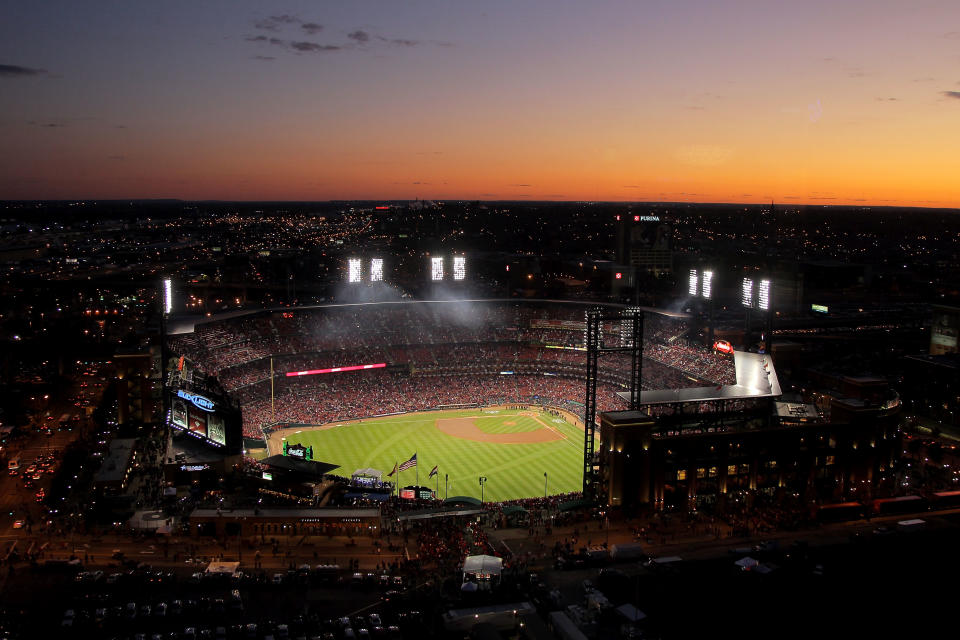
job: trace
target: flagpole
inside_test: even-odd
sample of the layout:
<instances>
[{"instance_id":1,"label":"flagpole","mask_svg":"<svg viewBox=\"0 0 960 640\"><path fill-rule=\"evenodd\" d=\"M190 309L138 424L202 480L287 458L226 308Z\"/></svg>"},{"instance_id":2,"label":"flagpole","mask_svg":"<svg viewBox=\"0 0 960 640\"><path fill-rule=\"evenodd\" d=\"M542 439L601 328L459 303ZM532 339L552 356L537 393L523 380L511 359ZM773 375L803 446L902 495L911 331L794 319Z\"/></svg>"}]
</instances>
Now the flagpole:
<instances>
[{"instance_id":1,"label":"flagpole","mask_svg":"<svg viewBox=\"0 0 960 640\"><path fill-rule=\"evenodd\" d=\"M417 464L415 465L416 473L416 487L415 491L417 494L416 498L419 499L419 466L418 461L417 459ZM414 456L416 457L417 456L417 452L415 452Z\"/></svg>"}]
</instances>

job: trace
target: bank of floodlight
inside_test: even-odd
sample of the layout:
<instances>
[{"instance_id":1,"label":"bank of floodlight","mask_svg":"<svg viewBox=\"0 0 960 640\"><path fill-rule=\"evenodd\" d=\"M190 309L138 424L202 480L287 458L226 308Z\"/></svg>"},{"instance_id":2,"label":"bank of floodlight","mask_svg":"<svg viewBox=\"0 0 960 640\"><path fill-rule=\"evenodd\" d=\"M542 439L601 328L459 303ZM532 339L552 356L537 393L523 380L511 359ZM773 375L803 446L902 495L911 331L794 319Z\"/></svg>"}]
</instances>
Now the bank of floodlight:
<instances>
[{"instance_id":1,"label":"bank of floodlight","mask_svg":"<svg viewBox=\"0 0 960 640\"><path fill-rule=\"evenodd\" d=\"M171 314L173 306L172 295L172 282L171 278L164 278L163 283L163 309L165 314Z\"/></svg>"},{"instance_id":2,"label":"bank of floodlight","mask_svg":"<svg viewBox=\"0 0 960 640\"><path fill-rule=\"evenodd\" d=\"M712 298L712 279L714 274L712 270L706 270L690 269L689 273L688 294L692 297L701 297L708 300Z\"/></svg>"},{"instance_id":3,"label":"bank of floodlight","mask_svg":"<svg viewBox=\"0 0 960 640\"><path fill-rule=\"evenodd\" d=\"M704 271L702 275L702 280L701 287L702 297L708 300L712 298L712 283L713 271Z\"/></svg>"},{"instance_id":4,"label":"bank of floodlight","mask_svg":"<svg viewBox=\"0 0 960 640\"><path fill-rule=\"evenodd\" d=\"M370 274L369 276L370 282L383 282L383 259L379 258L372 258L370 265Z\"/></svg>"},{"instance_id":5,"label":"bank of floodlight","mask_svg":"<svg viewBox=\"0 0 960 640\"><path fill-rule=\"evenodd\" d=\"M462 281L466 279L466 273L465 256L453 256L453 279L456 281Z\"/></svg>"},{"instance_id":6,"label":"bank of floodlight","mask_svg":"<svg viewBox=\"0 0 960 640\"><path fill-rule=\"evenodd\" d=\"M753 308L753 299L754 281L749 278L744 278L742 284L742 294L741 299L742 305L749 308Z\"/></svg>"},{"instance_id":7,"label":"bank of floodlight","mask_svg":"<svg viewBox=\"0 0 960 640\"><path fill-rule=\"evenodd\" d=\"M771 282L767 279L762 279L759 284L758 300L757 307L761 310L769 310L770 304L770 298Z\"/></svg>"},{"instance_id":8,"label":"bank of floodlight","mask_svg":"<svg viewBox=\"0 0 960 640\"><path fill-rule=\"evenodd\" d=\"M360 259L348 259L348 283L358 283L362 281L362 263Z\"/></svg>"},{"instance_id":9,"label":"bank of floodlight","mask_svg":"<svg viewBox=\"0 0 960 640\"><path fill-rule=\"evenodd\" d=\"M444 277L444 261L442 257L431 258L431 281L442 281Z\"/></svg>"}]
</instances>

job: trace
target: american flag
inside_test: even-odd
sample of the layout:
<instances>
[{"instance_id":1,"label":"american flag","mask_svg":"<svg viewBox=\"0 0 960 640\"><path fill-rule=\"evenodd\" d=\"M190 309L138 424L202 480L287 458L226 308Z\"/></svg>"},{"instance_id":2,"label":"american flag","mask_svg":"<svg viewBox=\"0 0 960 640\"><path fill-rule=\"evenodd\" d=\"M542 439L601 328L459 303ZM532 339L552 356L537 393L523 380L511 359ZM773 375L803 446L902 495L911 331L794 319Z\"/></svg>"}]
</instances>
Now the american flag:
<instances>
[{"instance_id":1,"label":"american flag","mask_svg":"<svg viewBox=\"0 0 960 640\"><path fill-rule=\"evenodd\" d=\"M417 466L417 454L415 453L410 459L399 465L399 471L404 471Z\"/></svg>"}]
</instances>

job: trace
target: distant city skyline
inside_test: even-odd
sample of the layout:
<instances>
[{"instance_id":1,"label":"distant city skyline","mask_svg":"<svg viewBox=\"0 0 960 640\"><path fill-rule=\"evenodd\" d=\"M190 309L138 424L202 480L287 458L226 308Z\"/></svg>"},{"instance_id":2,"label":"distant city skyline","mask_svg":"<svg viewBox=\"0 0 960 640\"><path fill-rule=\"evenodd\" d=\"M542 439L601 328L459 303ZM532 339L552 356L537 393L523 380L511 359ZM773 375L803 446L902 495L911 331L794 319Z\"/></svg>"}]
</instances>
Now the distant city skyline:
<instances>
[{"instance_id":1,"label":"distant city skyline","mask_svg":"<svg viewBox=\"0 0 960 640\"><path fill-rule=\"evenodd\" d=\"M292 2L130 3L52 1L10 3L0 34L0 199L95 199L158 198L247 200L414 199L664 201L960 207L956 153L960 140L960 6L955 0L773 3L758 0L607 2Z\"/></svg>"}]
</instances>

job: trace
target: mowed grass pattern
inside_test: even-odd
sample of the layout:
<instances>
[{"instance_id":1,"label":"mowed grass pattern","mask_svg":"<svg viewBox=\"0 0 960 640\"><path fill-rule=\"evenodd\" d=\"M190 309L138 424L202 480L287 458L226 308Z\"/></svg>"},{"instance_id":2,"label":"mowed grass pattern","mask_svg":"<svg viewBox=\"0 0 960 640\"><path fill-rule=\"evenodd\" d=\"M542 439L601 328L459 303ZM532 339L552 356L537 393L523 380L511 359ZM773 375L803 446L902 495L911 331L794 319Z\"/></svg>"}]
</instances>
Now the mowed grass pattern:
<instances>
[{"instance_id":1,"label":"mowed grass pattern","mask_svg":"<svg viewBox=\"0 0 960 640\"><path fill-rule=\"evenodd\" d=\"M519 414L533 411L502 410L495 415L474 410L455 411L428 412L368 419L323 430L288 431L283 434L291 444L313 445L315 460L340 465L333 473L349 477L356 469L373 467L384 472L384 480L396 463L402 463L417 452L420 485L438 489L440 498L462 495L480 498L479 476L487 477L482 496L485 501L499 501L540 496L544 496L544 472L547 472L547 490L550 495L582 490L583 431L558 417L538 412L541 421L564 435L565 439L542 443L520 444L499 444L473 441L447 435L436 429L436 420L443 418L479 417L478 426L486 433L506 433L532 430L543 427L531 418ZM400 487L413 485L418 477L415 468L400 473ZM439 465L438 478L427 478L434 465ZM445 496L445 475L449 476L448 492ZM513 421L516 425L502 425Z\"/></svg>"},{"instance_id":2,"label":"mowed grass pattern","mask_svg":"<svg viewBox=\"0 0 960 640\"><path fill-rule=\"evenodd\" d=\"M479 430L485 433L494 434L500 434L526 432L536 431L543 428L543 425L532 417L523 415L509 416L505 417L498 415L493 415L487 414L476 419L476 424ZM547 422L547 423L554 427L553 423ZM541 417L541 421L545 422Z\"/></svg>"}]
</instances>

